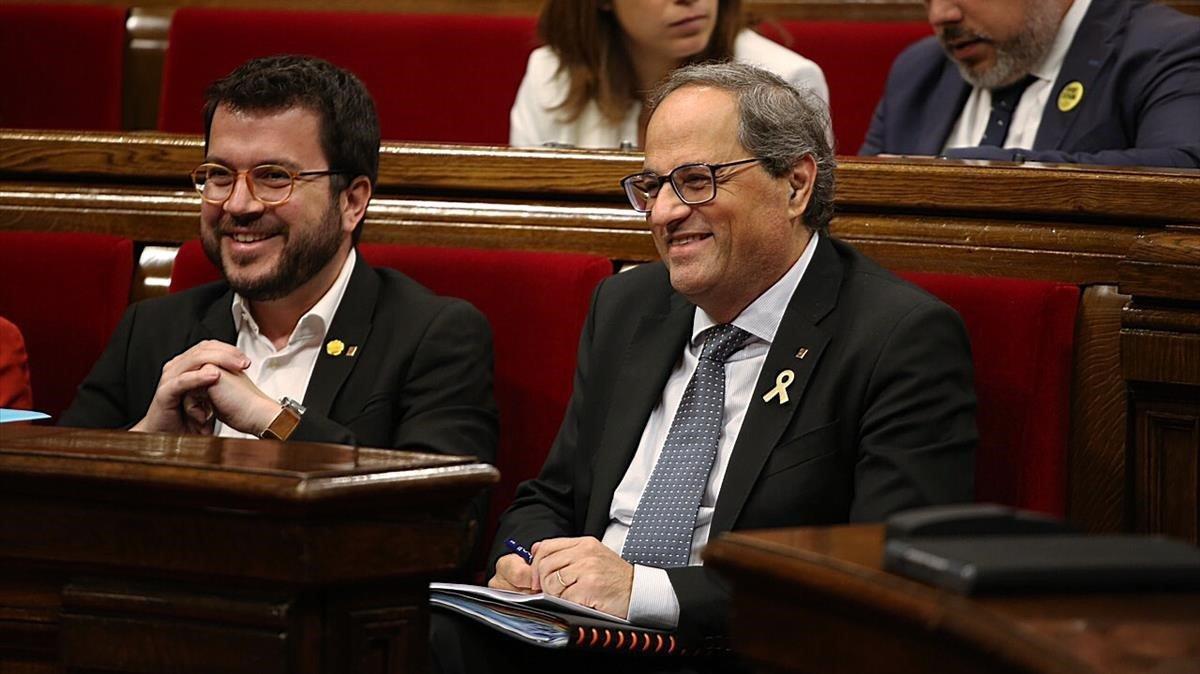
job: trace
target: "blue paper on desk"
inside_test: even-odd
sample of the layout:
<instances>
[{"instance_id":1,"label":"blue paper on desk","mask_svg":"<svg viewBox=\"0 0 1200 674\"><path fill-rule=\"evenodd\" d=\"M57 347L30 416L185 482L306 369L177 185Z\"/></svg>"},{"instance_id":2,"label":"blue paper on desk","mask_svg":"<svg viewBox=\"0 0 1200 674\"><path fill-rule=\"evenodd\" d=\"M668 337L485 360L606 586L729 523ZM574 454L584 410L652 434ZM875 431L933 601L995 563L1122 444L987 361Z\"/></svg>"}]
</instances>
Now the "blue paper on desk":
<instances>
[{"instance_id":1,"label":"blue paper on desk","mask_svg":"<svg viewBox=\"0 0 1200 674\"><path fill-rule=\"evenodd\" d=\"M36 411L4 408L0 408L0 424L4 423L34 421L51 418L48 414Z\"/></svg>"}]
</instances>

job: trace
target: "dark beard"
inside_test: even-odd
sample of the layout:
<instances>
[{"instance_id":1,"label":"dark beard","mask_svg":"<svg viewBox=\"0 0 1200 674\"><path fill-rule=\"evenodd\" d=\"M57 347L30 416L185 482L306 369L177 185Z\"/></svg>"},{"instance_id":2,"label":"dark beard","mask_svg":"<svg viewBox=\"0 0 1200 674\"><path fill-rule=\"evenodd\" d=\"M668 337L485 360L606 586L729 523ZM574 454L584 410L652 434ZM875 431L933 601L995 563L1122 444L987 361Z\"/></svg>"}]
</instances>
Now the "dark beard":
<instances>
[{"instance_id":1,"label":"dark beard","mask_svg":"<svg viewBox=\"0 0 1200 674\"><path fill-rule=\"evenodd\" d=\"M221 255L220 246L221 236L219 232L202 232L202 246L207 256L220 271L233 290L247 300L255 302L280 299L290 294L316 275L336 255L341 243L341 231L338 226L339 214L335 204L331 204L323 219L322 225L309 235L295 236L295 232L290 232L274 273L248 282L230 278Z\"/></svg>"}]
</instances>

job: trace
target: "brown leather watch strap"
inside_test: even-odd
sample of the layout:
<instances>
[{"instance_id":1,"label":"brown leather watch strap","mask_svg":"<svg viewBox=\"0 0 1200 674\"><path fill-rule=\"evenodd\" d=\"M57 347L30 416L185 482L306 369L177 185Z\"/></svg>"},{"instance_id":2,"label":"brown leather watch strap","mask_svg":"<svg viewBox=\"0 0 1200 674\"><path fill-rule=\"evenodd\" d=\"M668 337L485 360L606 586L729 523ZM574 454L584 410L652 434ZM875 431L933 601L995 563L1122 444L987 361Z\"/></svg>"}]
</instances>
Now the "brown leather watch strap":
<instances>
[{"instance_id":1,"label":"brown leather watch strap","mask_svg":"<svg viewBox=\"0 0 1200 674\"><path fill-rule=\"evenodd\" d=\"M291 436L300 423L301 419L301 415L292 407L286 404L281 407L280 411L273 420L261 434L260 438L285 441Z\"/></svg>"}]
</instances>

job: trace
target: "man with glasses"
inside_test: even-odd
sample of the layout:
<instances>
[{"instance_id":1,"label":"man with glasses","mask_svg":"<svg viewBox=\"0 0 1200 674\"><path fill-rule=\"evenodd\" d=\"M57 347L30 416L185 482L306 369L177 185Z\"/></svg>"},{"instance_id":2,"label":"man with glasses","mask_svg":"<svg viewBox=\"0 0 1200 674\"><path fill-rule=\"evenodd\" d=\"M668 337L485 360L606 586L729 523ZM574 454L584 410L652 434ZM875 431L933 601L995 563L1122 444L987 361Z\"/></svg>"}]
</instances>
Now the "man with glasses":
<instances>
[{"instance_id":1,"label":"man with glasses","mask_svg":"<svg viewBox=\"0 0 1200 674\"><path fill-rule=\"evenodd\" d=\"M369 267L355 250L378 172L379 124L370 94L355 76L319 59L283 56L252 60L209 88L205 110L206 158L191 176L201 198L200 237L206 254L221 271L225 280L132 306L62 421L62 425L328 442L474 455L487 462L494 459L498 417L491 393L492 363L489 325L480 313L463 301L435 296L400 272Z\"/></svg>"},{"instance_id":2,"label":"man with glasses","mask_svg":"<svg viewBox=\"0 0 1200 674\"><path fill-rule=\"evenodd\" d=\"M548 592L645 626L675 629L686 644L702 644L726 631L727 597L723 584L700 564L705 541L730 529L877 521L900 509L972 499L975 402L969 346L959 316L938 300L887 272L826 232L833 211L833 159L825 134L827 116L820 101L766 72L744 64L708 64L677 69L651 97L643 171L621 181L634 209L644 214L662 260L607 279L598 289L581 340L574 392L562 429L539 476L521 485L499 528L489 586L522 592ZM435 664L444 671L488 671L537 658L559 659L437 611L432 634ZM511 551L508 540L532 550L531 563ZM612 668L614 662L570 662L570 667ZM495 649L523 650L521 657L496 657ZM639 668L633 658L620 667Z\"/></svg>"}]
</instances>

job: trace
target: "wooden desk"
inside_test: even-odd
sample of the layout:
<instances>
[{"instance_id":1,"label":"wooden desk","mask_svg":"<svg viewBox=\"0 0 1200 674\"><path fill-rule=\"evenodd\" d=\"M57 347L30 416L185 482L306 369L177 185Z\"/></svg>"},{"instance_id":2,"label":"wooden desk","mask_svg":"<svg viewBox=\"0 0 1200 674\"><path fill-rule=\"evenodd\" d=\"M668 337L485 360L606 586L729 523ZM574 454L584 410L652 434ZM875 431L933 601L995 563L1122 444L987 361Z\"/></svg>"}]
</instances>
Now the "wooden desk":
<instances>
[{"instance_id":1,"label":"wooden desk","mask_svg":"<svg viewBox=\"0 0 1200 674\"><path fill-rule=\"evenodd\" d=\"M734 605L734 642L737 649L760 664L763 672L845 672L1130 673L1200 673L1200 593L1027 596L969 598L928 586L882 571L882 525L857 526L794 529L728 534L711 544L704 554L705 562L731 580Z\"/></svg>"},{"instance_id":2,"label":"wooden desk","mask_svg":"<svg viewBox=\"0 0 1200 674\"><path fill-rule=\"evenodd\" d=\"M427 582L460 569L476 524L467 520L469 499L498 479L496 469L468 458L318 444L208 438L6 425L0 428L0 671L7 672L362 672L422 671L427 651Z\"/></svg>"}]
</instances>

